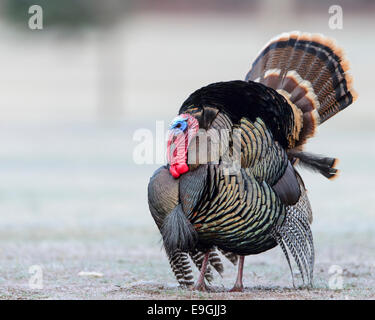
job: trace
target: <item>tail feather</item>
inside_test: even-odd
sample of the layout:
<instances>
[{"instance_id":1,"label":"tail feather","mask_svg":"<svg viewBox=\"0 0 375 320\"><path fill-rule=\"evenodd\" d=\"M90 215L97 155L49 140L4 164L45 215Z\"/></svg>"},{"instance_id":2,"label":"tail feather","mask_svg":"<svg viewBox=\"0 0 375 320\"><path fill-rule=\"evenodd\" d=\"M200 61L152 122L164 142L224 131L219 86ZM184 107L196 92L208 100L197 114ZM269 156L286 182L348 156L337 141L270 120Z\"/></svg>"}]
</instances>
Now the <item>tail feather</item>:
<instances>
[{"instance_id":1,"label":"tail feather","mask_svg":"<svg viewBox=\"0 0 375 320\"><path fill-rule=\"evenodd\" d=\"M228 252L221 249L218 250L234 265L237 265L238 259L238 255L232 252Z\"/></svg>"},{"instance_id":2,"label":"tail feather","mask_svg":"<svg viewBox=\"0 0 375 320\"><path fill-rule=\"evenodd\" d=\"M173 252L173 254L168 254L169 262L173 272L175 276L181 287L186 288L193 286L194 282L192 271L190 265L187 254L178 249Z\"/></svg>"},{"instance_id":3,"label":"tail feather","mask_svg":"<svg viewBox=\"0 0 375 320\"><path fill-rule=\"evenodd\" d=\"M199 270L201 270L202 265L205 254L205 252L204 252L196 250L190 253L190 256L192 260ZM213 281L214 277L212 270L210 259L206 269L205 275L205 279L210 283ZM209 259L212 254L212 253L216 253L213 251L211 251L209 255Z\"/></svg>"},{"instance_id":4,"label":"tail feather","mask_svg":"<svg viewBox=\"0 0 375 320\"><path fill-rule=\"evenodd\" d=\"M163 239L163 244L165 249L168 254L174 253L178 249L184 251L188 251L195 247L197 240L197 233L191 223L186 217L182 209L181 204L180 204L173 209L173 210L164 220L163 224L161 228L161 232Z\"/></svg>"},{"instance_id":5,"label":"tail feather","mask_svg":"<svg viewBox=\"0 0 375 320\"><path fill-rule=\"evenodd\" d=\"M302 278L303 284L307 284L308 286L312 286L313 280L314 256L313 236L309 224L309 215L299 208L304 205L303 203L287 207L287 213L285 219L281 225L276 227L272 234L275 239L282 249L285 255L292 274L293 284L294 286L294 280L292 268L289 257L288 251L290 252L294 259L300 272Z\"/></svg>"},{"instance_id":6,"label":"tail feather","mask_svg":"<svg viewBox=\"0 0 375 320\"><path fill-rule=\"evenodd\" d=\"M187 252L181 251L180 249L176 249L172 252L167 252L168 257L170 265L175 276L177 280L182 288L189 288L193 286L194 282L193 274L188 257L190 256L192 262L196 265L199 270L201 270L202 264L205 254L205 252L194 249L193 251ZM209 254L209 258L207 268L205 274L205 278L210 284L214 279L213 268L222 276L224 271L224 267L218 254L216 251L216 248L212 248ZM237 264L238 256L235 254L230 252L226 252L219 249L227 259L231 261L233 264Z\"/></svg>"},{"instance_id":7,"label":"tail feather","mask_svg":"<svg viewBox=\"0 0 375 320\"><path fill-rule=\"evenodd\" d=\"M207 278L207 274L212 272L208 270L212 267L222 276L222 275L224 271L224 267L222 262L219 256L216 251L216 249L218 249L232 264L236 265L237 263L238 257L235 253L223 251L222 249L216 248L214 248L210 250L210 251L207 270L206 274L206 278L210 283L213 279L213 275L209 276L210 279ZM192 260L200 271L201 267L205 253L202 251L197 250L190 253Z\"/></svg>"},{"instance_id":8,"label":"tail feather","mask_svg":"<svg viewBox=\"0 0 375 320\"><path fill-rule=\"evenodd\" d=\"M224 271L224 267L221 261L219 255L214 251L216 250L211 250L210 254L209 255L208 261L211 266L212 266L221 276Z\"/></svg>"},{"instance_id":9,"label":"tail feather","mask_svg":"<svg viewBox=\"0 0 375 320\"><path fill-rule=\"evenodd\" d=\"M293 270L289 256L289 254L283 239L280 233L274 231L273 236L278 244L279 244L285 256L291 273L293 286L295 289L295 285L294 276Z\"/></svg>"},{"instance_id":10,"label":"tail feather","mask_svg":"<svg viewBox=\"0 0 375 320\"><path fill-rule=\"evenodd\" d=\"M347 107L356 99L357 95L352 86L352 78L347 72L349 68L349 63L344 57L342 49L337 46L334 41L321 35L295 32L281 34L270 41L262 50L254 62L245 79L259 82L275 89L286 98L294 110L296 126L302 129L296 137L295 146L300 147L305 143L306 139L314 135L317 126Z\"/></svg>"},{"instance_id":11,"label":"tail feather","mask_svg":"<svg viewBox=\"0 0 375 320\"><path fill-rule=\"evenodd\" d=\"M324 176L329 179L334 179L339 175L339 171L336 167L339 161L337 158L326 157L305 152L298 151L294 150L288 150L288 156L300 160L296 163L306 168L320 173Z\"/></svg>"}]
</instances>

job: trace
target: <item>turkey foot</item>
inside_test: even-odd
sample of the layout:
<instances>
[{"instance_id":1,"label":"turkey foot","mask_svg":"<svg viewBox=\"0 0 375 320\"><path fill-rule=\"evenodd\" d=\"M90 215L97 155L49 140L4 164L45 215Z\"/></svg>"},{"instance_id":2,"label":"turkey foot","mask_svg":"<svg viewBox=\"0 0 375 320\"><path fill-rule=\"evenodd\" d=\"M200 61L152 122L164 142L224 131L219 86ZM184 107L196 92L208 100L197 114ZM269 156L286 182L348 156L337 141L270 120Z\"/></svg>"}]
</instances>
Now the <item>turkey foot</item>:
<instances>
[{"instance_id":1,"label":"turkey foot","mask_svg":"<svg viewBox=\"0 0 375 320\"><path fill-rule=\"evenodd\" d=\"M201 282L203 283L198 283L198 282L196 283L192 290L195 291L205 292L209 291L207 285L206 286L205 281Z\"/></svg>"},{"instance_id":2,"label":"turkey foot","mask_svg":"<svg viewBox=\"0 0 375 320\"><path fill-rule=\"evenodd\" d=\"M233 287L233 288L228 291L231 292L243 292L244 287L243 286L242 284L238 284L236 283Z\"/></svg>"}]
</instances>

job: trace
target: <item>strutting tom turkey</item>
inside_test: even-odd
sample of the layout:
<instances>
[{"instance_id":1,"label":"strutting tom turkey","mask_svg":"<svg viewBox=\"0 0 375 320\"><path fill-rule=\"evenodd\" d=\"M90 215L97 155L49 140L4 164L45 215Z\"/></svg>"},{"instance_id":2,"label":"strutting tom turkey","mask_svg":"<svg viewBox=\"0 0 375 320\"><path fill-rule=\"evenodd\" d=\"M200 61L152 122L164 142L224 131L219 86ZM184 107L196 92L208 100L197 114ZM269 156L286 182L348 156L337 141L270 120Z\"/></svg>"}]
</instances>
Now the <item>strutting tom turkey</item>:
<instances>
[{"instance_id":1,"label":"strutting tom turkey","mask_svg":"<svg viewBox=\"0 0 375 320\"><path fill-rule=\"evenodd\" d=\"M181 286L193 286L193 278L190 260L200 269L200 276L194 288L200 290L206 289L205 278L209 283L213 277L213 270L223 273L219 251L234 264L238 264L238 272L233 291L243 290L242 277L244 256L261 253L279 245L283 251L291 270L291 256L295 261L305 285L311 286L313 281L314 251L313 238L310 228L312 213L304 183L296 168L297 164L313 170L330 179L337 177L336 159L304 152L304 145L315 133L318 126L351 104L356 97L348 71L348 62L344 59L342 51L333 41L320 35L292 32L283 34L273 39L260 51L244 81L233 81L213 83L192 93L182 105L170 128L167 147L168 164L158 169L151 178L148 187L149 208L163 238L163 243L173 271ZM206 157L202 156L202 147L206 146ZM201 143L204 133L207 143Z\"/></svg>"}]
</instances>

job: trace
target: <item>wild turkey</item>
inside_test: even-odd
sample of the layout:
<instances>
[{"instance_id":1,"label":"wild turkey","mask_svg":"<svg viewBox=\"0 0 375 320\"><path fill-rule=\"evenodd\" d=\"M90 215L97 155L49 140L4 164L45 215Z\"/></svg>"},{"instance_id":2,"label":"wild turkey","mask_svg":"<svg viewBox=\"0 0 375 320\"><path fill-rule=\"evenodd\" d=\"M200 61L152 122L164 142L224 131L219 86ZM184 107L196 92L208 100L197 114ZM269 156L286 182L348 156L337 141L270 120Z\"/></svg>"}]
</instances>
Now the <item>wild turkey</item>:
<instances>
[{"instance_id":1,"label":"wild turkey","mask_svg":"<svg viewBox=\"0 0 375 320\"><path fill-rule=\"evenodd\" d=\"M201 271L195 289L205 290L204 276L208 280L212 279L211 265L222 273L222 266L215 252L216 248L233 257L239 255L238 276L232 291L243 291L242 276L244 256L261 253L280 244L292 272L289 254L293 255L304 284L311 286L313 279L314 253L313 237L309 225L312 221L312 212L303 181L294 166L298 164L314 170L331 179L337 176L336 159L307 153L302 150L306 140L314 135L318 126L351 104L356 97L348 71L348 62L343 58L342 51L330 40L320 35L293 32L283 34L270 41L258 55L244 81L234 81L214 83L200 89L191 94L179 110L179 114L171 123L167 148L168 165L157 170L151 179L148 188L150 211L162 234L164 246L175 274L181 284L192 285L192 276L188 255L195 261L200 257L198 267Z\"/></svg>"}]
</instances>

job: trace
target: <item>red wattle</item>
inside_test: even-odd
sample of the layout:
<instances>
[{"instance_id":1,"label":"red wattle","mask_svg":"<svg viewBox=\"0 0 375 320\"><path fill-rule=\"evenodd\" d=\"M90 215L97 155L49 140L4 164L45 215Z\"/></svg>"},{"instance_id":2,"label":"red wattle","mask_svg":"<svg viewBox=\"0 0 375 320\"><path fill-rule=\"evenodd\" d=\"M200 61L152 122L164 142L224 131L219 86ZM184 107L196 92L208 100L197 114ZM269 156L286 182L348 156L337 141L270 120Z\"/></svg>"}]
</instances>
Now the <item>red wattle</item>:
<instances>
[{"instance_id":1,"label":"red wattle","mask_svg":"<svg viewBox=\"0 0 375 320\"><path fill-rule=\"evenodd\" d=\"M189 171L189 168L187 164L187 157L188 147L191 140L198 131L199 129L198 121L193 116L186 114L182 114L177 117L187 119L187 130L177 129L173 126L169 133L167 147L167 158L169 165L169 170L171 174L174 178L178 178L181 175ZM174 145L173 152L171 149Z\"/></svg>"},{"instance_id":2,"label":"red wattle","mask_svg":"<svg viewBox=\"0 0 375 320\"><path fill-rule=\"evenodd\" d=\"M176 169L179 174L183 174L189 171L189 168L187 164L185 163L181 163L183 164L178 164L176 165Z\"/></svg>"},{"instance_id":3,"label":"red wattle","mask_svg":"<svg viewBox=\"0 0 375 320\"><path fill-rule=\"evenodd\" d=\"M178 178L181 175L189 171L189 168L187 164L185 163L181 163L183 164L176 164L170 165L170 169L169 169L171 174L174 178Z\"/></svg>"},{"instance_id":4,"label":"red wattle","mask_svg":"<svg viewBox=\"0 0 375 320\"><path fill-rule=\"evenodd\" d=\"M169 170L171 174L174 178L178 178L180 175L177 171L175 165L171 165L169 169Z\"/></svg>"}]
</instances>

